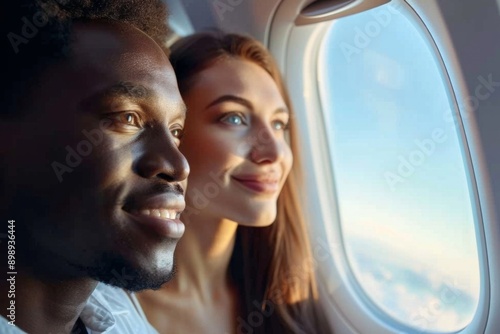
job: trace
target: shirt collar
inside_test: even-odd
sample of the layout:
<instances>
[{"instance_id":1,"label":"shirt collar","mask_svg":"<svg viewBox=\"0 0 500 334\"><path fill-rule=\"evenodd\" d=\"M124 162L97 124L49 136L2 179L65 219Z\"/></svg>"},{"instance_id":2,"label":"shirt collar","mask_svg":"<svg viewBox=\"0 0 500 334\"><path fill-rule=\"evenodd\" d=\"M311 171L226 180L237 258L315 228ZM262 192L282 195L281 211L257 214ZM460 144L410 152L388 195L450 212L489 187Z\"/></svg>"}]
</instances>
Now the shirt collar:
<instances>
[{"instance_id":1,"label":"shirt collar","mask_svg":"<svg viewBox=\"0 0 500 334\"><path fill-rule=\"evenodd\" d=\"M112 312L109 303L97 287L89 298L80 316L90 334L105 334L112 330L116 324L116 320Z\"/></svg>"}]
</instances>

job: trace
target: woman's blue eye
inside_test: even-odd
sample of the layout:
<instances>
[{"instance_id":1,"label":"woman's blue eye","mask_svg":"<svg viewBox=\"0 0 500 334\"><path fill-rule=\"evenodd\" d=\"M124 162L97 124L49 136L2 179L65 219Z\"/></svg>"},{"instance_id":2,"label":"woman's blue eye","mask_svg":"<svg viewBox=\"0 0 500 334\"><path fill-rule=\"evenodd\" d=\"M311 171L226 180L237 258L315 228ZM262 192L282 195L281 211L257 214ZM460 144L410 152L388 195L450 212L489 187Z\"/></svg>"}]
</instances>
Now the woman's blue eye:
<instances>
[{"instance_id":1,"label":"woman's blue eye","mask_svg":"<svg viewBox=\"0 0 500 334\"><path fill-rule=\"evenodd\" d=\"M242 116L234 114L233 114L223 118L222 120L232 125L241 125L245 124L245 123Z\"/></svg>"},{"instance_id":2,"label":"woman's blue eye","mask_svg":"<svg viewBox=\"0 0 500 334\"><path fill-rule=\"evenodd\" d=\"M276 130L286 130L288 128L288 124L285 123L281 121L273 121L272 123L272 127Z\"/></svg>"},{"instance_id":3,"label":"woman's blue eye","mask_svg":"<svg viewBox=\"0 0 500 334\"><path fill-rule=\"evenodd\" d=\"M233 124L238 125L242 124L242 120L240 116L235 115L228 117L228 121Z\"/></svg>"}]
</instances>

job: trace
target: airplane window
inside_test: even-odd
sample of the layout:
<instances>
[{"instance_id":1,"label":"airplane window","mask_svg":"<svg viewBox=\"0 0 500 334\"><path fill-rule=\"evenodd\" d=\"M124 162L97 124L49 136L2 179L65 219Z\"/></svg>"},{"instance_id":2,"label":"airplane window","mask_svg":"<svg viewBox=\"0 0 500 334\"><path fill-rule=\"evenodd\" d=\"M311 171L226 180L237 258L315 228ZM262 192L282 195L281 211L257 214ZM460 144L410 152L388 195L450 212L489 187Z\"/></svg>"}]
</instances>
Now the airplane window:
<instances>
[{"instance_id":1,"label":"airplane window","mask_svg":"<svg viewBox=\"0 0 500 334\"><path fill-rule=\"evenodd\" d=\"M454 106L451 92L437 52L421 23L400 11L397 5L389 4L358 14L342 18L333 22L322 44L318 69L325 121L332 160L342 233L347 259L364 299L376 310L412 329L445 333L459 330L467 326L474 316L479 299L480 277L475 230L475 218L469 177L457 125L452 112Z\"/></svg>"}]
</instances>

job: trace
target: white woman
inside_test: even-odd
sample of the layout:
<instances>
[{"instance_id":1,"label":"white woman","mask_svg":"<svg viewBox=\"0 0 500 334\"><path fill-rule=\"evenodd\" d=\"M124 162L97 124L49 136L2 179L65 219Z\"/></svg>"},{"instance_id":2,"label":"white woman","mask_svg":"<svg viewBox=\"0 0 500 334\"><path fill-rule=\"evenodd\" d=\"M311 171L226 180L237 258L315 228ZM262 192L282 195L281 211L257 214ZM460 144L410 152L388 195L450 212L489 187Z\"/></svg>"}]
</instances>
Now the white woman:
<instances>
[{"instance_id":1,"label":"white woman","mask_svg":"<svg viewBox=\"0 0 500 334\"><path fill-rule=\"evenodd\" d=\"M305 220L302 213L299 193L301 177L293 112L289 97L274 60L262 44L253 39L235 34L199 33L180 40L173 45L170 59L176 73L180 90L188 109L180 150L188 160L191 169L186 196L187 207L181 218L186 225L186 231L176 250L177 273L174 279L157 291L146 291L137 296L150 323L161 333L329 333L317 302L317 290Z\"/></svg>"}]
</instances>

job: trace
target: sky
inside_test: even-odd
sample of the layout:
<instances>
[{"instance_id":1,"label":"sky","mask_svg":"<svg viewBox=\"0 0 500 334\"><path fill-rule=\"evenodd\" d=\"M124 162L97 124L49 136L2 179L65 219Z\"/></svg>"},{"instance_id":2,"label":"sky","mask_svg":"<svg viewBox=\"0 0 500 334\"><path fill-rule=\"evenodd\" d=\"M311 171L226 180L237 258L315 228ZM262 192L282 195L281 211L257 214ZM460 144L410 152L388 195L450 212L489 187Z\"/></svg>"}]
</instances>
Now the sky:
<instances>
[{"instance_id":1,"label":"sky","mask_svg":"<svg viewBox=\"0 0 500 334\"><path fill-rule=\"evenodd\" d=\"M470 182L464 157L463 143L453 118L452 94L437 53L421 25L389 4L358 14L335 20L323 42L318 71L341 220L341 225L347 253L353 271L360 284L375 304L396 319L411 326L448 332L460 329L472 320L479 296L480 282L475 230L475 217L471 199ZM430 305L443 305L434 320L421 320L415 312ZM443 302L444 291L451 286L461 296L455 303Z\"/></svg>"}]
</instances>

